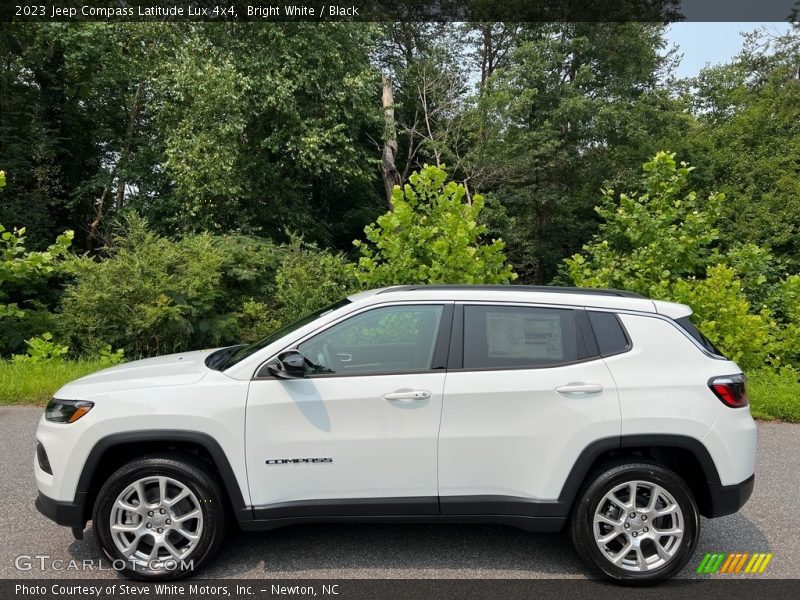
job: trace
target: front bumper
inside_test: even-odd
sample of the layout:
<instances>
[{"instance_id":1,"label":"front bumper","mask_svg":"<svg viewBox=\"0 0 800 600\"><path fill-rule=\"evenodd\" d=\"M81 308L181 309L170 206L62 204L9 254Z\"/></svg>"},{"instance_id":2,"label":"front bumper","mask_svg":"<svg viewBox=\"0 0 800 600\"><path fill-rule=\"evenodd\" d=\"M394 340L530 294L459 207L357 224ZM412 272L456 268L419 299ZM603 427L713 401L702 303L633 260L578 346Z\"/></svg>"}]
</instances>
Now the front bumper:
<instances>
[{"instance_id":1,"label":"front bumper","mask_svg":"<svg viewBox=\"0 0 800 600\"><path fill-rule=\"evenodd\" d=\"M710 501L710 505L708 508L708 514L703 515L707 517L719 517L729 515L735 513L747 502L751 495L754 487L754 474L739 484L725 486L719 483L708 482L708 486Z\"/></svg>"},{"instance_id":2,"label":"front bumper","mask_svg":"<svg viewBox=\"0 0 800 600\"><path fill-rule=\"evenodd\" d=\"M38 511L42 514L60 525L82 530L84 529L88 519L85 516L85 494L79 493L74 502L58 501L48 497L40 492L35 501L35 505Z\"/></svg>"}]
</instances>

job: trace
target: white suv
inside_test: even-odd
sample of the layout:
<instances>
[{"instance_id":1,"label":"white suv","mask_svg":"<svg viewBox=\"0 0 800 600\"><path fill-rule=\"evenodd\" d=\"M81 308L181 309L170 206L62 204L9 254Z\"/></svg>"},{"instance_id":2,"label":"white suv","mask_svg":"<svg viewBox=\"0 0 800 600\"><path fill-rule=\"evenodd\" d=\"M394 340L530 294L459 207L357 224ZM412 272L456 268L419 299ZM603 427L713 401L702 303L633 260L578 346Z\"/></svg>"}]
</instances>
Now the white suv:
<instances>
[{"instance_id":1,"label":"white suv","mask_svg":"<svg viewBox=\"0 0 800 600\"><path fill-rule=\"evenodd\" d=\"M129 576L145 579L175 579L201 566L217 551L231 518L244 530L267 530L296 523L356 521L501 523L535 531L557 531L567 526L579 554L592 567L609 578L638 581L668 578L686 565L698 541L700 516L714 517L734 513L747 501L753 488L756 435L741 372L690 324L690 308L617 291L517 286L399 286L356 294L249 345L185 353L131 362L84 377L59 389L39 423L35 464L39 510L79 536L91 518L101 551Z\"/></svg>"}]
</instances>

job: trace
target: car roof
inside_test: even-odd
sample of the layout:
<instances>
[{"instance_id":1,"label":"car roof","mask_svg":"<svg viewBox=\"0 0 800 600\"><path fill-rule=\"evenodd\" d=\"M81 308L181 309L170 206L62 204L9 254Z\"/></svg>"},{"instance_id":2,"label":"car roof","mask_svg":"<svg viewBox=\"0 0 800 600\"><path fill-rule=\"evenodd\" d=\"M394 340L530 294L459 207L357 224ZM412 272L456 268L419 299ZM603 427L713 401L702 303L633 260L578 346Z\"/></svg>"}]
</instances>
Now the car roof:
<instances>
[{"instance_id":1,"label":"car roof","mask_svg":"<svg viewBox=\"0 0 800 600\"><path fill-rule=\"evenodd\" d=\"M409 300L429 301L433 300L454 301L527 302L533 303L602 308L664 314L673 318L691 314L691 310L687 306L661 301L654 301L638 294L622 290L550 286L518 285L401 285L375 289L354 294L348 297L352 302L368 304L382 303L386 301Z\"/></svg>"}]
</instances>

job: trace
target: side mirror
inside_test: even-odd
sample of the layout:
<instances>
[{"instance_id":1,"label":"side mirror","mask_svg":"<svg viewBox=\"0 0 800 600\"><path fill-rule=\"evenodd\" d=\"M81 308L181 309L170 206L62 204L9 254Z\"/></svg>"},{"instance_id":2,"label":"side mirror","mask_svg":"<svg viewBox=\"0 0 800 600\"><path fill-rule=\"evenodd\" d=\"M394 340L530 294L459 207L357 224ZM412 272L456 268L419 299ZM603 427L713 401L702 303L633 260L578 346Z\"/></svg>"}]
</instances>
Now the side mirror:
<instances>
[{"instance_id":1,"label":"side mirror","mask_svg":"<svg viewBox=\"0 0 800 600\"><path fill-rule=\"evenodd\" d=\"M266 367L270 374L281 379L288 379L305 378L307 360L297 350L289 350L282 353Z\"/></svg>"}]
</instances>

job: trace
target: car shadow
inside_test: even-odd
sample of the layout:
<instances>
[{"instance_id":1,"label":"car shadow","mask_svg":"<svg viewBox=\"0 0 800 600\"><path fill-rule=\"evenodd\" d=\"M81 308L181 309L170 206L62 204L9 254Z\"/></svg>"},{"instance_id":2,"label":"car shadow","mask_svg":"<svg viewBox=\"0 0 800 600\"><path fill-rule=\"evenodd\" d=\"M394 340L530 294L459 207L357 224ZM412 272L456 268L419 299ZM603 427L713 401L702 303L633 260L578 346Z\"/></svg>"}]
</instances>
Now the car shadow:
<instances>
[{"instance_id":1,"label":"car shadow","mask_svg":"<svg viewBox=\"0 0 800 600\"><path fill-rule=\"evenodd\" d=\"M288 527L264 533L235 533L229 536L217 559L204 573L204 577L269 576L304 577L481 577L480 573L495 577L587 577L587 572L574 554L566 534L533 534L511 527L483 525L371 524L310 524Z\"/></svg>"},{"instance_id":2,"label":"car shadow","mask_svg":"<svg viewBox=\"0 0 800 600\"><path fill-rule=\"evenodd\" d=\"M230 531L217 557L198 574L202 578L255 578L278 577L301 578L578 578L595 578L593 574L578 558L566 533L535 534L507 526L435 524L309 524L286 527L267 532ZM771 550L769 541L756 525L740 513L718 519L701 519L701 536L694 555L677 577L689 585L709 575L697 575L694 571L706 552L762 552ZM67 550L75 561L95 559L99 556L91 527L85 531L84 540L74 540Z\"/></svg>"}]
</instances>

